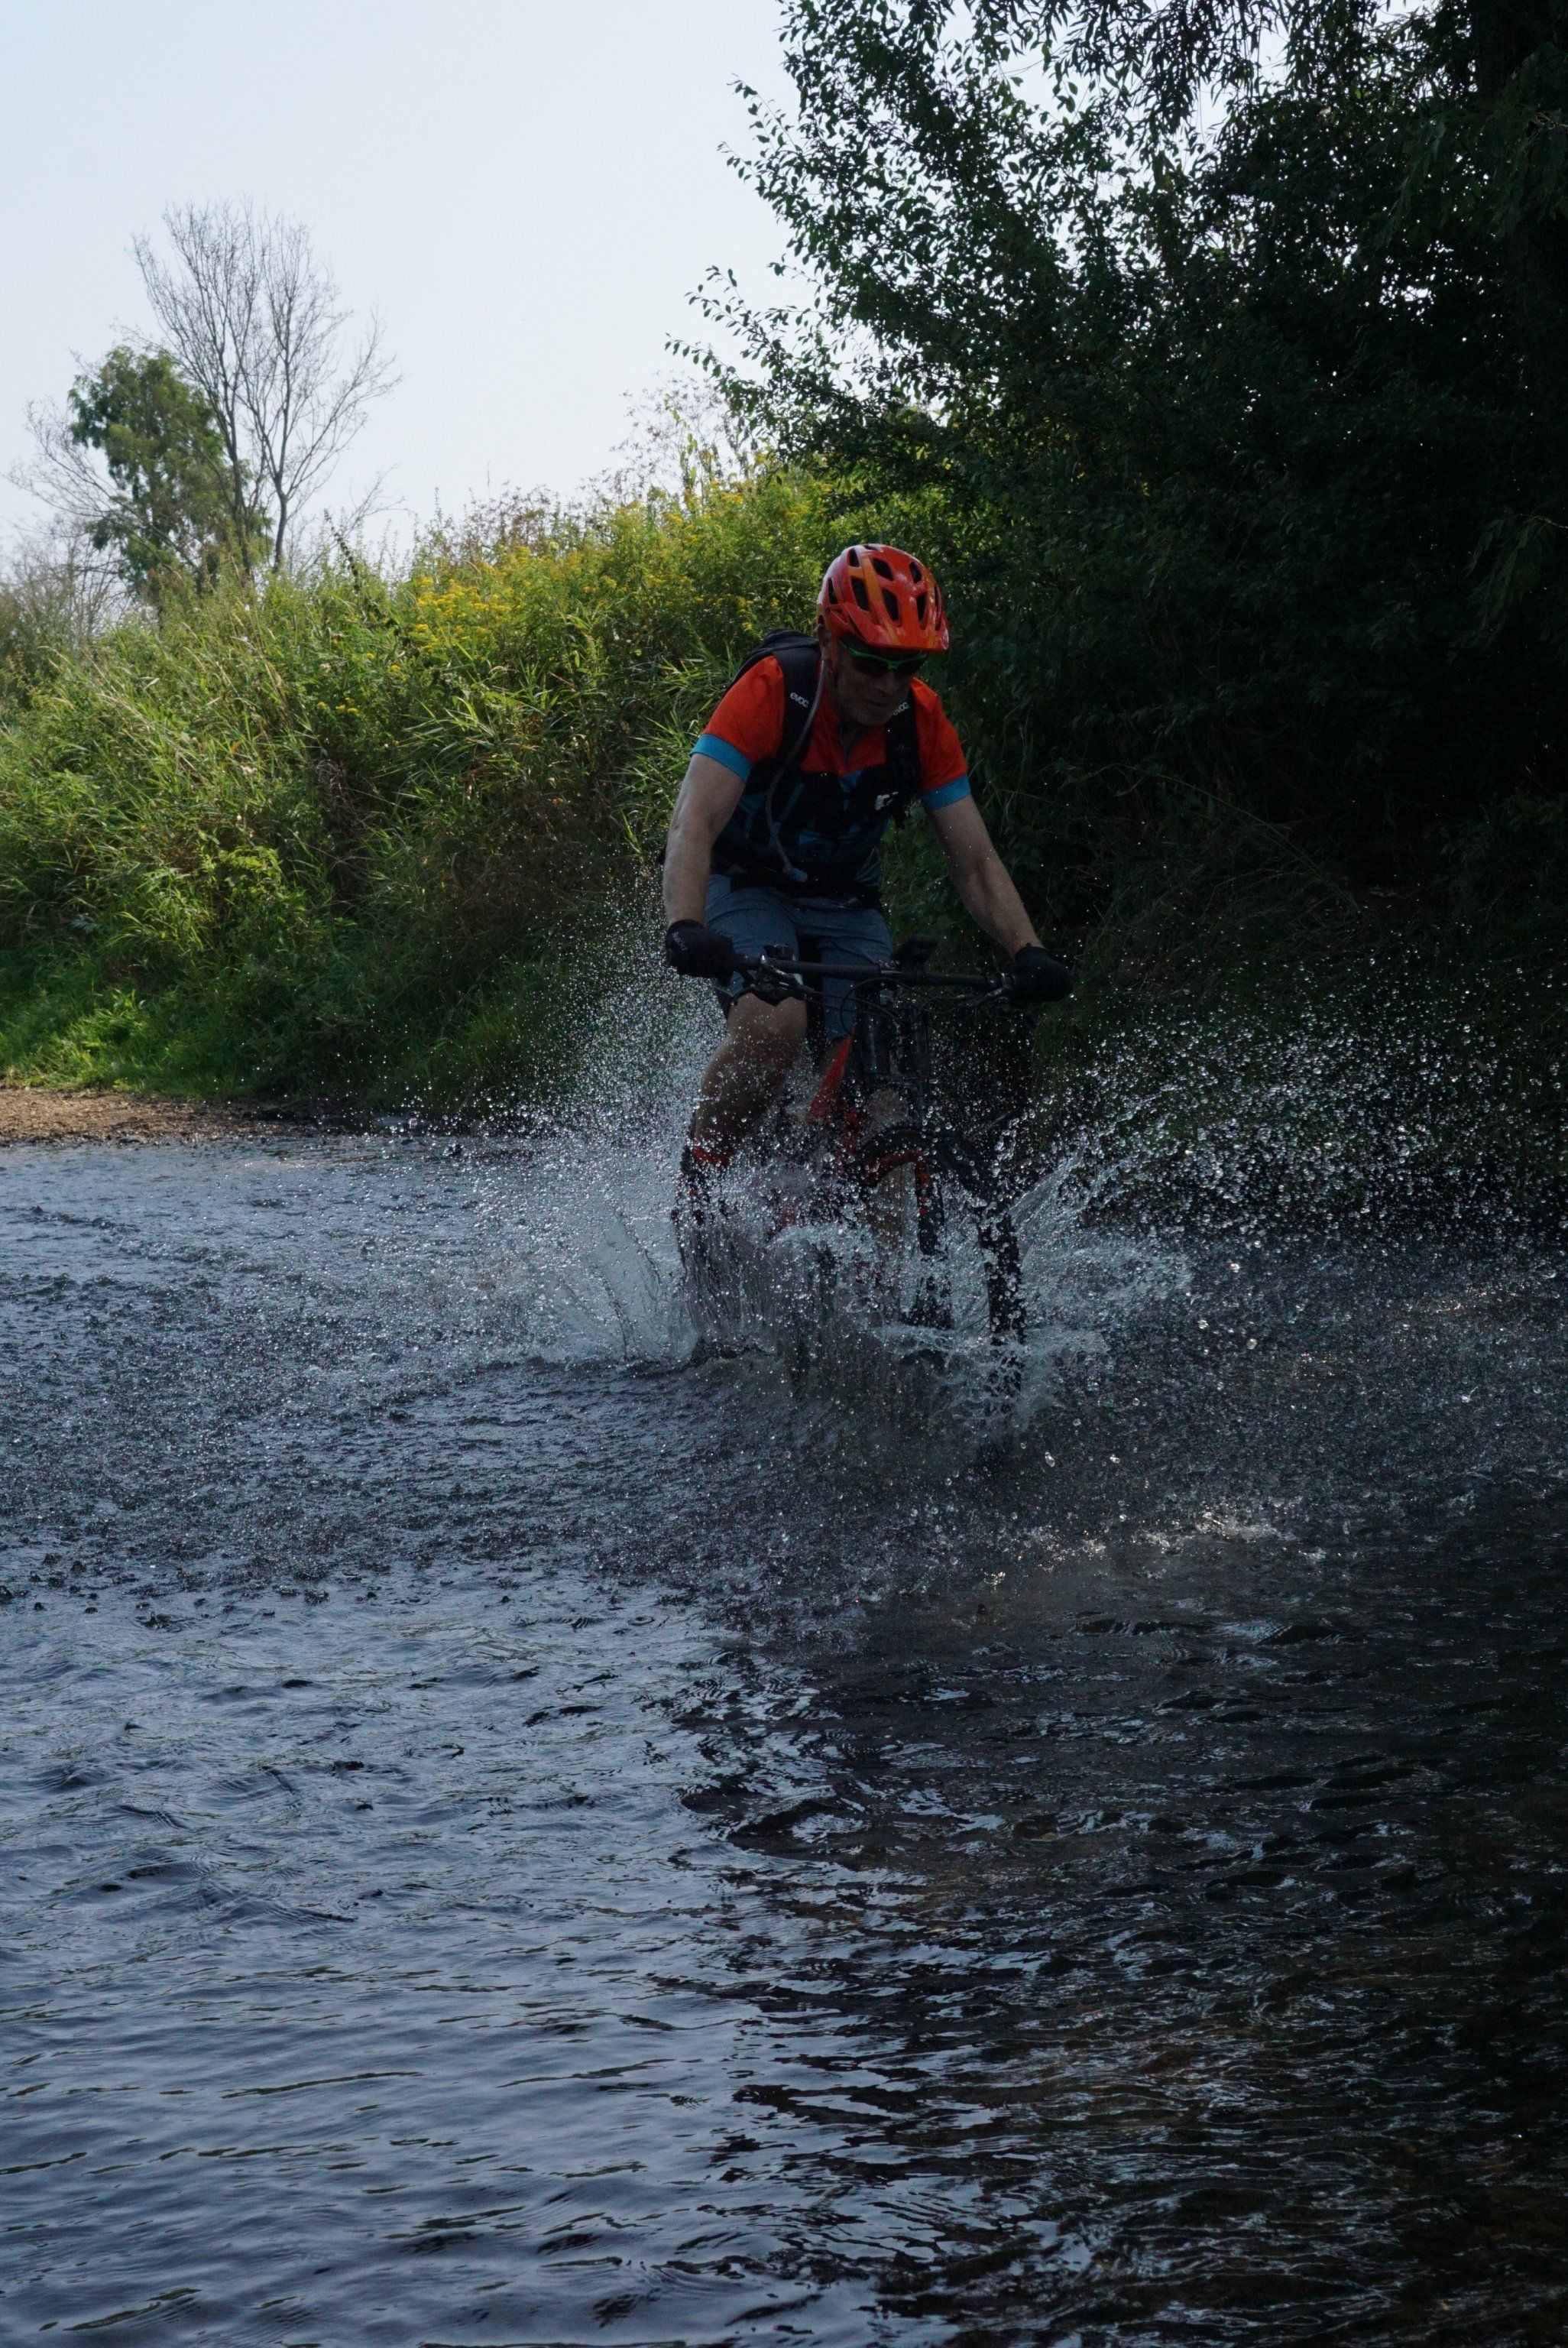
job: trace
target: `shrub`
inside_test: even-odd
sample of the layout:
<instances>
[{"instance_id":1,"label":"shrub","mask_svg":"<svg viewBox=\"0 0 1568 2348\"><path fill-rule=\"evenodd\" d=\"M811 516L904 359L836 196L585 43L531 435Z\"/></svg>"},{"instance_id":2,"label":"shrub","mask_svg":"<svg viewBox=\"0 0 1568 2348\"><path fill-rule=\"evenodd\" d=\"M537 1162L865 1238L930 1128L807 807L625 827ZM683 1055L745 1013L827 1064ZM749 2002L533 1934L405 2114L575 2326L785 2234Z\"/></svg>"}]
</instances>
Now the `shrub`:
<instances>
[{"instance_id":1,"label":"shrub","mask_svg":"<svg viewBox=\"0 0 1568 2348\"><path fill-rule=\"evenodd\" d=\"M387 1092L436 1078L442 1042L497 991L538 1010L538 973L557 965L607 897L649 863L692 737L740 654L767 627L801 619L841 526L827 489L780 477L559 521L531 542L454 551L435 540L394 580L347 559L308 579L273 578L257 596L231 590L169 613L158 629L124 625L52 669L0 736L0 952L64 1004L79 994L60 974L86 967L115 1000L165 1006L133 1039L120 1018L115 1056L77 1052L77 1067L192 1084ZM39 1024L12 1014L8 1056L15 1066L43 1066Z\"/></svg>"}]
</instances>

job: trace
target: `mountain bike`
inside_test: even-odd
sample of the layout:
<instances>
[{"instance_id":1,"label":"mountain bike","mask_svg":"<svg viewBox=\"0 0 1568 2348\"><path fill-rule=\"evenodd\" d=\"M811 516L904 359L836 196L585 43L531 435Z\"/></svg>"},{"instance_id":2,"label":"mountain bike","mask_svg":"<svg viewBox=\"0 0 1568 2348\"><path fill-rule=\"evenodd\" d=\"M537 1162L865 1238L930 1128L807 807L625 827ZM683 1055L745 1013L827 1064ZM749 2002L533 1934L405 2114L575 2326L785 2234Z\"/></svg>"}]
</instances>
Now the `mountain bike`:
<instances>
[{"instance_id":1,"label":"mountain bike","mask_svg":"<svg viewBox=\"0 0 1568 2348\"><path fill-rule=\"evenodd\" d=\"M911 1328L939 1332L979 1322L994 1346L1020 1340L1025 1318L1019 1243L993 1135L966 1112L937 1069L980 1040L976 1014L999 1013L1016 1035L1031 1014L1013 1003L1005 978L994 973L932 970L936 941L917 936L880 964L797 960L771 953L740 961L748 989L771 1003L803 1000L816 1066L815 1085L804 1105L780 1109L736 1161L742 1197L699 1221L677 1220L682 1257L709 1321L733 1319L733 1293L757 1268L738 1241L737 1223L748 1211L764 1246L788 1233L825 1233L828 1226L858 1237L861 1299ZM823 988L835 981L852 986L856 1016L848 1034L829 1048L823 1044ZM805 1253L815 1290L841 1287L845 1267L831 1246Z\"/></svg>"}]
</instances>

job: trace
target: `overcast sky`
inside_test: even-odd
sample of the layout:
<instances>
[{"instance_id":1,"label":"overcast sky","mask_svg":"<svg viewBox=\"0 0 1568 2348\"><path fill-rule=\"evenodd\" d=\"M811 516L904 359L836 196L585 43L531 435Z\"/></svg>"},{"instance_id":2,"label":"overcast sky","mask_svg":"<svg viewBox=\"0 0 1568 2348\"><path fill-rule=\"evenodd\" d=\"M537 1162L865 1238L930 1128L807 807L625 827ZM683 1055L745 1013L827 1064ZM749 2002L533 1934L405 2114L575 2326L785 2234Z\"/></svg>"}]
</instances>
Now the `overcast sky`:
<instances>
[{"instance_id":1,"label":"overcast sky","mask_svg":"<svg viewBox=\"0 0 1568 2348\"><path fill-rule=\"evenodd\" d=\"M333 484L333 502L382 469L405 510L454 509L506 484L568 490L603 468L625 433L625 403L671 368L664 339L699 325L685 299L714 263L766 298L782 239L774 221L726 165L720 149L747 143L737 77L782 95L774 0L0 0L0 147L8 214L0 250L0 474L25 454L28 399L63 396L79 360L95 362L122 330L149 324L128 244L173 202L246 197L301 218L356 310L379 309L402 374ZM0 543L37 516L31 499L0 484Z\"/></svg>"}]
</instances>

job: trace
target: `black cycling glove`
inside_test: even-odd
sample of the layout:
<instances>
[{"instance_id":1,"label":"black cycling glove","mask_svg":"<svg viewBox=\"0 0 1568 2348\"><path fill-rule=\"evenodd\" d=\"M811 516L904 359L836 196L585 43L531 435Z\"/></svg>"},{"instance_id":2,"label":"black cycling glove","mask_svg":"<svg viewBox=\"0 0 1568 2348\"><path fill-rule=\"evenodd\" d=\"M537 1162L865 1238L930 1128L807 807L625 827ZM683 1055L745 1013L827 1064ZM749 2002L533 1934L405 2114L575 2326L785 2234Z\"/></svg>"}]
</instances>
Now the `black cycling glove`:
<instances>
[{"instance_id":1,"label":"black cycling glove","mask_svg":"<svg viewBox=\"0 0 1568 2348\"><path fill-rule=\"evenodd\" d=\"M720 979L731 977L736 966L736 950L729 938L694 919L672 922L666 931L664 950L667 962L680 975Z\"/></svg>"},{"instance_id":2,"label":"black cycling glove","mask_svg":"<svg viewBox=\"0 0 1568 2348\"><path fill-rule=\"evenodd\" d=\"M1068 967L1039 946L1024 946L1013 958L1008 983L1012 999L1020 1004L1037 1004L1062 1000L1071 993L1073 982Z\"/></svg>"}]
</instances>

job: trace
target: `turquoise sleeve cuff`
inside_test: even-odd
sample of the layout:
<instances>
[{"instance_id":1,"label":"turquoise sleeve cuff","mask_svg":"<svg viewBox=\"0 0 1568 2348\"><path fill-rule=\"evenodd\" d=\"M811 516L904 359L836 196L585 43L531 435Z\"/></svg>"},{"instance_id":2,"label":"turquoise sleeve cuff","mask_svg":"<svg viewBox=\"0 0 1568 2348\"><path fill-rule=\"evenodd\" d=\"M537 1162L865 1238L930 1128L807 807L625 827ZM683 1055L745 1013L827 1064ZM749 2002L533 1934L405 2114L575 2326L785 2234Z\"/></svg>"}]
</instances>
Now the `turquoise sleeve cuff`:
<instances>
[{"instance_id":1,"label":"turquoise sleeve cuff","mask_svg":"<svg viewBox=\"0 0 1568 2348\"><path fill-rule=\"evenodd\" d=\"M706 757L725 767L743 782L749 778L753 763L746 756L721 736L705 732L697 739L692 755Z\"/></svg>"},{"instance_id":2,"label":"turquoise sleeve cuff","mask_svg":"<svg viewBox=\"0 0 1568 2348\"><path fill-rule=\"evenodd\" d=\"M969 783L967 774L951 780L931 790L921 792L921 803L927 811L933 811L954 803L971 795Z\"/></svg>"}]
</instances>

